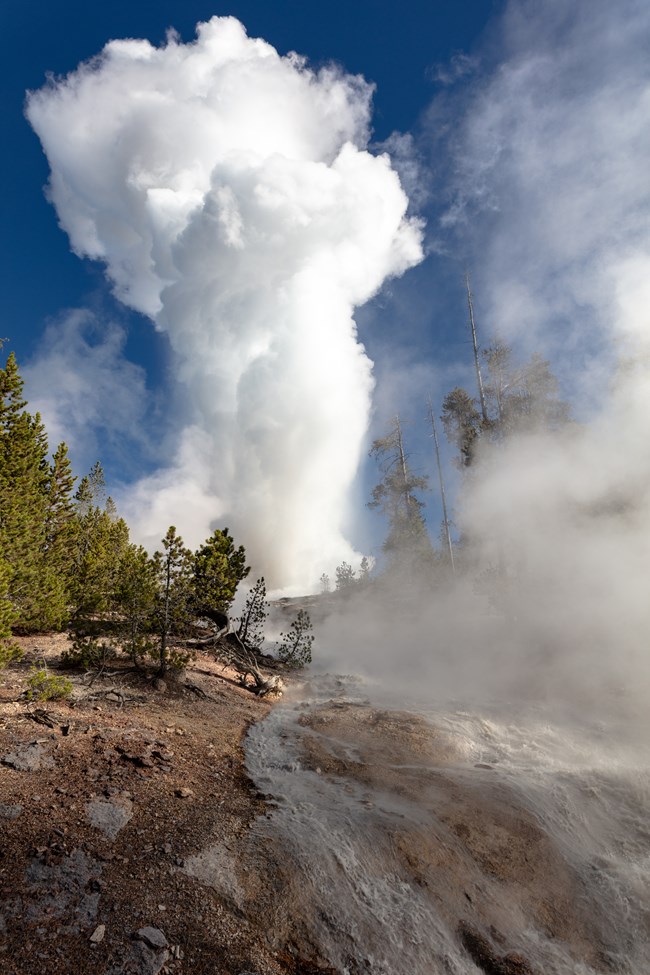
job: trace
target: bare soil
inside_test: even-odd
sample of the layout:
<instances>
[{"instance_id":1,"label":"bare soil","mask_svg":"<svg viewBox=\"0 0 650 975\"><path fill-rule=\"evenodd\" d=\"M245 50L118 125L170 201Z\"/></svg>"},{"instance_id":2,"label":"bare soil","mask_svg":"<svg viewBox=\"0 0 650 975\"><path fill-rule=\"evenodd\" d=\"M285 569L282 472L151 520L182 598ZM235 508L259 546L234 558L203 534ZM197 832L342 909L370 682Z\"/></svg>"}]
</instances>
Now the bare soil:
<instances>
[{"instance_id":1,"label":"bare soil","mask_svg":"<svg viewBox=\"0 0 650 975\"><path fill-rule=\"evenodd\" d=\"M23 638L24 659L4 672L0 695L0 967L5 975L127 975L156 975L161 972L221 975L325 972L312 949L292 943L290 933L274 928L274 900L281 896L281 881L268 875L268 862L262 851L258 863L245 842L253 820L265 814L265 801L248 780L243 764L242 738L251 723L263 717L272 706L238 685L237 675L203 655L176 681L155 682L152 674L135 673L122 663L91 683L88 676L76 675L73 701L28 702L23 696L31 667L44 659L54 675L68 638L64 634ZM252 900L257 904L253 916L242 907Z\"/></svg>"}]
</instances>

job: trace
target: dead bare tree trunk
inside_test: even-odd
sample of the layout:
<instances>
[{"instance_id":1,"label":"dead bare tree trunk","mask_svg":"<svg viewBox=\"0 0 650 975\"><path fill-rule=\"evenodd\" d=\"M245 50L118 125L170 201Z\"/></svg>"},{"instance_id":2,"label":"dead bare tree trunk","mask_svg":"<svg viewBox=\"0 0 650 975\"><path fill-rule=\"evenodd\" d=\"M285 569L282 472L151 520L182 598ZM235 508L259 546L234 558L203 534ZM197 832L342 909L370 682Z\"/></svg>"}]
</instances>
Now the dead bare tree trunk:
<instances>
[{"instance_id":1,"label":"dead bare tree trunk","mask_svg":"<svg viewBox=\"0 0 650 975\"><path fill-rule=\"evenodd\" d=\"M472 338L474 359L477 378L479 397L484 428L487 429L489 425L489 419L480 367L473 307L473 302L470 287L470 283L469 272L466 272L466 285L469 314L469 320ZM498 572L501 577L505 577L505 567L501 537L499 536L497 540L497 548Z\"/></svg>"},{"instance_id":2,"label":"dead bare tree trunk","mask_svg":"<svg viewBox=\"0 0 650 975\"><path fill-rule=\"evenodd\" d=\"M217 625L217 630L207 637L187 641L188 646L204 649L211 648L213 654L226 665L232 666L240 675L242 685L258 696L281 695L285 686L279 675L265 676L260 668L257 651L240 638L238 629L224 612L203 608L200 614ZM248 681L252 677L252 684Z\"/></svg>"},{"instance_id":3,"label":"dead bare tree trunk","mask_svg":"<svg viewBox=\"0 0 650 975\"><path fill-rule=\"evenodd\" d=\"M429 397L428 405L429 407L429 416L432 429L439 480L443 513L443 522L452 574L455 575L455 566L450 531L450 525L447 510L445 489L436 427L431 398Z\"/></svg>"},{"instance_id":4,"label":"dead bare tree trunk","mask_svg":"<svg viewBox=\"0 0 650 975\"><path fill-rule=\"evenodd\" d=\"M476 330L474 315L472 294L470 288L470 283L469 272L466 272L466 286L469 315L469 321L473 347L473 352L476 372L479 397L483 422L487 428L489 421L479 359Z\"/></svg>"}]
</instances>

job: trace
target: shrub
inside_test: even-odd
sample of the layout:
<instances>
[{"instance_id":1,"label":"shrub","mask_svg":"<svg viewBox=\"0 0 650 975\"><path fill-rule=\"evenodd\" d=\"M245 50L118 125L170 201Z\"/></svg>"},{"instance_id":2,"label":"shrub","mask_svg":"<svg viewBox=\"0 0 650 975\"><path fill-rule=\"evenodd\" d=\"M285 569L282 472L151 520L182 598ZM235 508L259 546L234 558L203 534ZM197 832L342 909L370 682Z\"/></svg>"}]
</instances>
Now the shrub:
<instances>
[{"instance_id":1,"label":"shrub","mask_svg":"<svg viewBox=\"0 0 650 975\"><path fill-rule=\"evenodd\" d=\"M10 663L21 659L23 655L23 651L18 645L8 641L0 640L0 670L9 665Z\"/></svg>"},{"instance_id":2,"label":"shrub","mask_svg":"<svg viewBox=\"0 0 650 975\"><path fill-rule=\"evenodd\" d=\"M72 682L63 677L50 674L45 668L34 667L27 682L29 688L25 693L25 697L29 700L45 701L65 698L70 696L73 690Z\"/></svg>"},{"instance_id":3,"label":"shrub","mask_svg":"<svg viewBox=\"0 0 650 975\"><path fill-rule=\"evenodd\" d=\"M165 659L165 674L168 671L179 673L186 669L188 665L195 659L195 655L194 651L187 649L181 649L177 647L167 647ZM160 650L158 644L151 644L148 652L151 658L156 662L160 662Z\"/></svg>"},{"instance_id":4,"label":"shrub","mask_svg":"<svg viewBox=\"0 0 650 975\"><path fill-rule=\"evenodd\" d=\"M69 637L72 645L70 649L63 651L61 658L61 667L72 669L98 670L105 666L114 653L114 649L104 641L100 641L94 637L77 633Z\"/></svg>"}]
</instances>

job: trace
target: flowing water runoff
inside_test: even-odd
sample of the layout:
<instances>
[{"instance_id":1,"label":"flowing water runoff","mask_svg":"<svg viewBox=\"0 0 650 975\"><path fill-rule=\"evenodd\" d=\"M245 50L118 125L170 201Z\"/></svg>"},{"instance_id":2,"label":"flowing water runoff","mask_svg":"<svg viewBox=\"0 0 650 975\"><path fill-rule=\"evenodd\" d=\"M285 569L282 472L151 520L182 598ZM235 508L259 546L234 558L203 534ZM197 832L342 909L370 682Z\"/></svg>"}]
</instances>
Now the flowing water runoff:
<instances>
[{"instance_id":1,"label":"flowing water runoff","mask_svg":"<svg viewBox=\"0 0 650 975\"><path fill-rule=\"evenodd\" d=\"M274 845L292 885L296 927L332 968L346 975L476 975L592 975L596 973L650 975L650 781L648 755L612 721L580 726L532 706L520 713L451 707L391 706L367 685L353 678L321 676L297 692L248 733L247 766L256 786L270 797L270 814L253 826L257 841Z\"/></svg>"}]
</instances>

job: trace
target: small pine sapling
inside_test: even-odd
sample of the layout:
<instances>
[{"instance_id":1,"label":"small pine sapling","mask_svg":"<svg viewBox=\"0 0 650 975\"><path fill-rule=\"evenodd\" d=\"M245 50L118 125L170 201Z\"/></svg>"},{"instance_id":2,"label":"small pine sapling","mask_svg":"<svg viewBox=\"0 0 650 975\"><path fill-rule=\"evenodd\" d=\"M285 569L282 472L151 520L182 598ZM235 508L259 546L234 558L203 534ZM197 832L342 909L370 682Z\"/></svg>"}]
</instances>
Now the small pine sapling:
<instances>
[{"instance_id":1,"label":"small pine sapling","mask_svg":"<svg viewBox=\"0 0 650 975\"><path fill-rule=\"evenodd\" d=\"M260 650L264 641L264 627L269 611L269 605L266 599L266 590L265 579L262 577L256 581L255 585L248 593L243 614L239 621L238 636L244 645Z\"/></svg>"},{"instance_id":2,"label":"small pine sapling","mask_svg":"<svg viewBox=\"0 0 650 975\"><path fill-rule=\"evenodd\" d=\"M103 672L108 662L115 654L115 649L104 640L100 640L91 634L85 633L81 627L72 631L68 636L71 646L61 654L61 667L68 669L83 669L87 671L94 671Z\"/></svg>"},{"instance_id":3,"label":"small pine sapling","mask_svg":"<svg viewBox=\"0 0 650 975\"><path fill-rule=\"evenodd\" d=\"M44 701L61 699L70 697L74 689L72 682L64 677L50 674L44 665L43 667L33 667L27 682L28 686L25 696L28 700Z\"/></svg>"},{"instance_id":4,"label":"small pine sapling","mask_svg":"<svg viewBox=\"0 0 650 975\"><path fill-rule=\"evenodd\" d=\"M336 590L340 591L349 589L354 586L356 581L355 572L351 565L344 561L335 569L336 579Z\"/></svg>"},{"instance_id":5,"label":"small pine sapling","mask_svg":"<svg viewBox=\"0 0 650 975\"><path fill-rule=\"evenodd\" d=\"M280 633L280 642L277 648L277 652L280 659L292 667L297 668L303 667L312 662L312 647L314 640L311 620L306 610L300 610L290 626L289 633Z\"/></svg>"}]
</instances>

